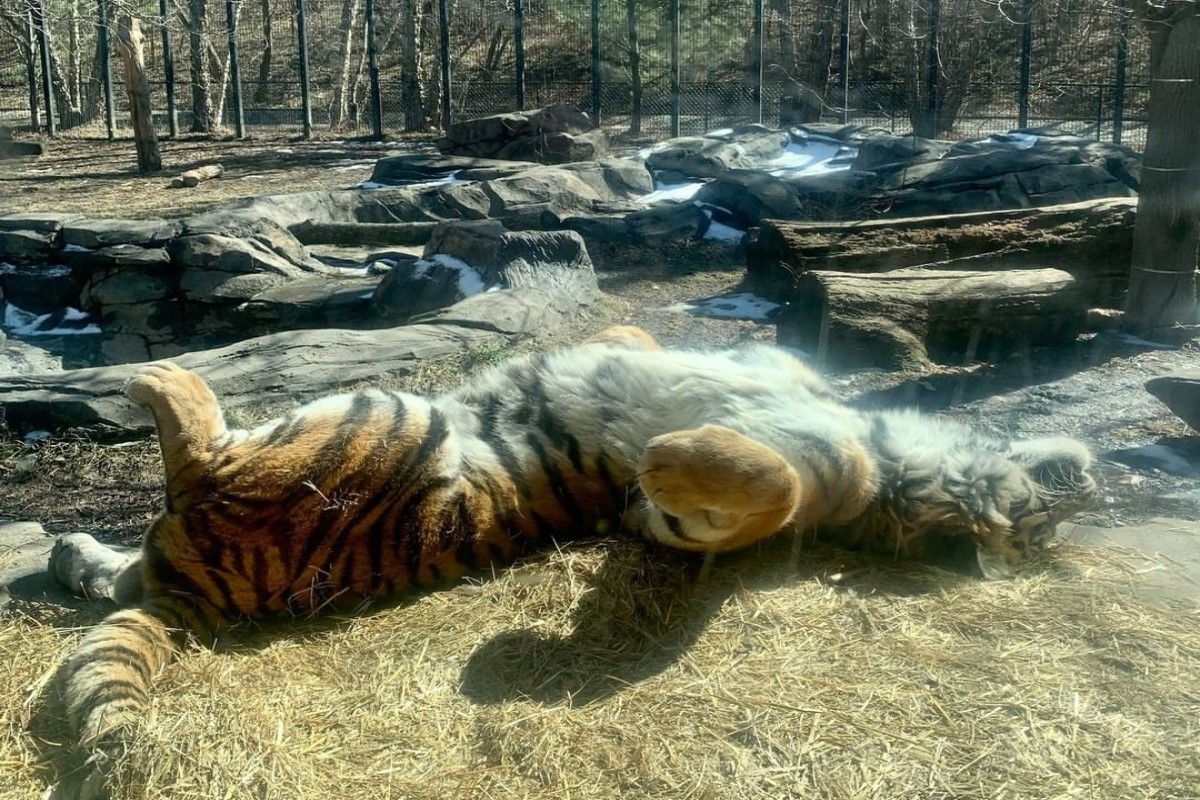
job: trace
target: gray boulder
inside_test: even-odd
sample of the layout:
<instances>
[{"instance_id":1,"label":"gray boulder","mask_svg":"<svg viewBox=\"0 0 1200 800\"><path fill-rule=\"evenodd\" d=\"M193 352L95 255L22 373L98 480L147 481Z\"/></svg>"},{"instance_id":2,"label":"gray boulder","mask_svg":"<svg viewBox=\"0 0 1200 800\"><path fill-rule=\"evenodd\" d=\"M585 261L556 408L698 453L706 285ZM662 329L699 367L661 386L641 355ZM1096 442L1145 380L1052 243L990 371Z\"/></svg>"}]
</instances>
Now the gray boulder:
<instances>
[{"instance_id":1,"label":"gray boulder","mask_svg":"<svg viewBox=\"0 0 1200 800\"><path fill-rule=\"evenodd\" d=\"M704 185L695 195L695 201L720 209L726 217L726 221L740 228L746 228L757 224L763 219L804 219L805 214L796 191L785 181L767 173L751 170L733 170Z\"/></svg>"},{"instance_id":2,"label":"gray boulder","mask_svg":"<svg viewBox=\"0 0 1200 800\"><path fill-rule=\"evenodd\" d=\"M143 247L160 246L179 233L181 224L160 219L136 220L106 219L80 219L64 223L62 230L63 243L68 247L96 249L112 246L136 246Z\"/></svg>"},{"instance_id":3,"label":"gray boulder","mask_svg":"<svg viewBox=\"0 0 1200 800\"><path fill-rule=\"evenodd\" d=\"M452 124L436 145L444 155L466 156L556 164L596 159L605 156L608 151L607 138L601 129L596 128L586 114L568 106L556 105L529 111L504 113Z\"/></svg>"},{"instance_id":4,"label":"gray boulder","mask_svg":"<svg viewBox=\"0 0 1200 800\"><path fill-rule=\"evenodd\" d=\"M1145 384L1147 391L1159 400L1194 430L1200 431L1200 369L1184 369L1148 380Z\"/></svg>"},{"instance_id":5,"label":"gray boulder","mask_svg":"<svg viewBox=\"0 0 1200 800\"><path fill-rule=\"evenodd\" d=\"M655 170L663 170L696 178L716 177L736 169L751 169L780 156L789 141L789 135L783 131L772 131L756 127L742 132L720 136L682 137L668 140L655 146L645 159L646 165Z\"/></svg>"}]
</instances>

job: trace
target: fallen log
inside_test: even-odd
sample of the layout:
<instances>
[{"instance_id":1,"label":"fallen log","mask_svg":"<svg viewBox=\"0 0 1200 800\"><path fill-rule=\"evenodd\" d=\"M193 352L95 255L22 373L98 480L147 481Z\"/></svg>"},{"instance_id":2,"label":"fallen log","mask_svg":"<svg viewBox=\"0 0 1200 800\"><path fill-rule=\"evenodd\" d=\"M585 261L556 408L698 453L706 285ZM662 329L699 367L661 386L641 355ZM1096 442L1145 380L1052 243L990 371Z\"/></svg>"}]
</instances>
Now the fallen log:
<instances>
[{"instance_id":1,"label":"fallen log","mask_svg":"<svg viewBox=\"0 0 1200 800\"><path fill-rule=\"evenodd\" d=\"M1132 253L1132 236L1136 199L1114 198L1036 209L1022 209L912 218L842 222L815 222L765 221L747 245L748 288L775 300L788 300L797 276L807 271L876 272L920 266L936 269L984 271L1054 267L1089 281L1095 305L1111 305L1126 288Z\"/></svg>"},{"instance_id":2,"label":"fallen log","mask_svg":"<svg viewBox=\"0 0 1200 800\"><path fill-rule=\"evenodd\" d=\"M328 244L342 246L407 245L425 245L428 241L437 222L368 223L318 222L306 220L288 227L290 231L303 244Z\"/></svg>"},{"instance_id":3,"label":"fallen log","mask_svg":"<svg viewBox=\"0 0 1200 800\"><path fill-rule=\"evenodd\" d=\"M776 322L779 343L813 353L822 367L883 367L889 369L927 369L935 363L954 364L997 359L1018 348L1061 344L1074 340L1084 328L1089 304L1087 285L1060 269L1015 270L996 273L916 269L905 269L884 273L864 274L810 270L794 276L788 303Z\"/></svg>"},{"instance_id":4,"label":"fallen log","mask_svg":"<svg viewBox=\"0 0 1200 800\"><path fill-rule=\"evenodd\" d=\"M223 174L223 167L218 164L202 166L182 173L171 182L171 188L193 188L202 182L219 177Z\"/></svg>"}]
</instances>

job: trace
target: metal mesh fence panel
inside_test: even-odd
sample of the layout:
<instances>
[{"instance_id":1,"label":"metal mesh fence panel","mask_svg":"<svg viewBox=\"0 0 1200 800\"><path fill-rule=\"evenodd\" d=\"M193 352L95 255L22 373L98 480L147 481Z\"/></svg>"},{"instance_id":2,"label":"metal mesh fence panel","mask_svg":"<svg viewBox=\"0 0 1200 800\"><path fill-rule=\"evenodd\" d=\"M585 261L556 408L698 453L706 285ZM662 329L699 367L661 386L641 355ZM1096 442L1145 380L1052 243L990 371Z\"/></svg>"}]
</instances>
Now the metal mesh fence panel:
<instances>
[{"instance_id":1,"label":"metal mesh fence panel","mask_svg":"<svg viewBox=\"0 0 1200 800\"><path fill-rule=\"evenodd\" d=\"M680 133L696 133L746 122L846 121L948 137L977 136L1018 126L1055 126L1087 136L1142 146L1148 89L1148 45L1143 28L1102 0L679 0L678 117ZM389 132L429 130L441 124L444 93L439 6L446 4L452 121L516 109L523 98L526 109L562 102L591 112L598 98L601 124L614 133L660 138L672 129L672 0L519 0L490 0L305 0L312 121L317 130L356 136L375 132L366 11L372 7L381 128ZM234 116L225 0L169 0L163 21L158 0L110 0L114 123L124 133L128 114L115 38L116 14L133 13L141 22L156 121L167 128L165 29L170 35L179 131L204 130L204 115L232 128ZM296 0L235 0L241 95L246 130L298 132L303 120ZM105 106L97 33L97 2L44 0L53 112L61 128L103 133ZM0 0L0 120L17 128L29 128L33 105L45 125L42 58L26 14L39 0Z\"/></svg>"}]
</instances>

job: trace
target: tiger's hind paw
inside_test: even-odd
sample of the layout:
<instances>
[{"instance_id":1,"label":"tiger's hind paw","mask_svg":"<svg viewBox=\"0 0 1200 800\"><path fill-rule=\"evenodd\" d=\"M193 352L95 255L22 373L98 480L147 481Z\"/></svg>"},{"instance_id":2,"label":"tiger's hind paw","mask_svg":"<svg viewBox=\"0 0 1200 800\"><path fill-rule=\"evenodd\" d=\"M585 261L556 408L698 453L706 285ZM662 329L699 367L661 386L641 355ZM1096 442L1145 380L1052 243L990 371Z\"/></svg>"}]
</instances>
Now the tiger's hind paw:
<instances>
[{"instance_id":1,"label":"tiger's hind paw","mask_svg":"<svg viewBox=\"0 0 1200 800\"><path fill-rule=\"evenodd\" d=\"M772 535L788 522L800 501L801 485L795 470L776 451L733 430L718 425L706 425L699 428L666 434L650 440L638 463L638 482L650 505L649 535L665 544L692 551L715 551L735 549Z\"/></svg>"}]
</instances>

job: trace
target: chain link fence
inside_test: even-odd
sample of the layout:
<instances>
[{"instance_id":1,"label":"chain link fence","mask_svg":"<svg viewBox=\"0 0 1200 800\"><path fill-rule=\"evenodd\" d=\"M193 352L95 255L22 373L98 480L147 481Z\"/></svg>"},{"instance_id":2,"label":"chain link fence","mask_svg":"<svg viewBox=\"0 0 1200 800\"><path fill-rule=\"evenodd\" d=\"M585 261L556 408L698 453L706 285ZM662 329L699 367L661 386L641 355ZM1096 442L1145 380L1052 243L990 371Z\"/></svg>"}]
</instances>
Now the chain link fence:
<instances>
[{"instance_id":1,"label":"chain link fence","mask_svg":"<svg viewBox=\"0 0 1200 800\"><path fill-rule=\"evenodd\" d=\"M1148 94L1146 34L1106 0L643 0L98 0L0 0L0 123L16 129L67 130L115 135L127 126L128 111L114 29L122 14L136 18L142 31L156 119L163 132L227 130L370 135L434 130L449 121L562 102L591 112L609 132L645 137L702 132L741 123L854 122L942 137L967 137L1025 126L1053 125L1085 136L1142 146Z\"/></svg>"}]
</instances>

